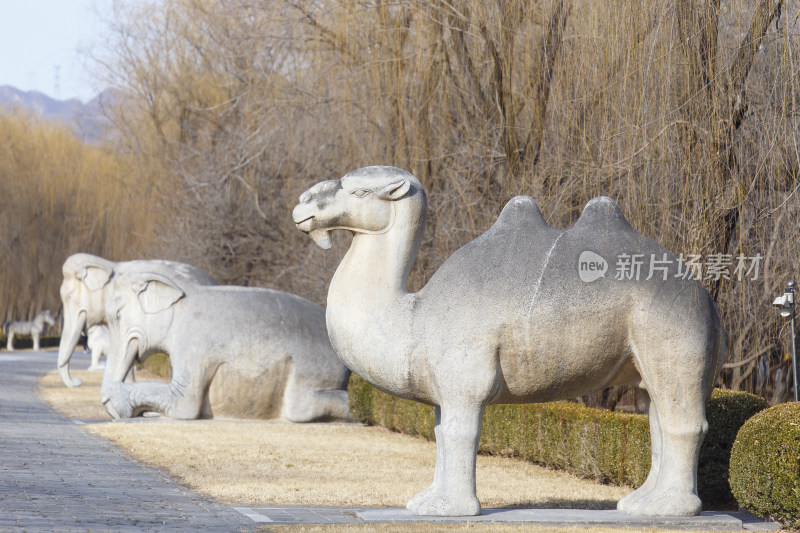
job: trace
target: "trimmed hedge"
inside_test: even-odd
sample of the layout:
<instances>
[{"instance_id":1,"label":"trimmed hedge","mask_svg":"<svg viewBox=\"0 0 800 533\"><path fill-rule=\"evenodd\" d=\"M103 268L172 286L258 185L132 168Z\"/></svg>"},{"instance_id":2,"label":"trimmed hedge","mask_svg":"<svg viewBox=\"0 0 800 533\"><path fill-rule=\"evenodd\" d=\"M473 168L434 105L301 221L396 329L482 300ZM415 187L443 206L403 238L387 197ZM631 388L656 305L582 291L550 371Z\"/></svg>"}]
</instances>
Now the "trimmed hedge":
<instances>
[{"instance_id":1,"label":"trimmed hedge","mask_svg":"<svg viewBox=\"0 0 800 533\"><path fill-rule=\"evenodd\" d=\"M730 464L730 483L733 493L741 506L757 515L770 518L793 528L800 528L800 403L786 403L768 409L758 414L745 423L740 430L732 450Z\"/></svg>"},{"instance_id":2,"label":"trimmed hedge","mask_svg":"<svg viewBox=\"0 0 800 533\"><path fill-rule=\"evenodd\" d=\"M719 389L715 389L706 407L706 413L709 429L700 452L698 475L698 492L705 506L717 508L736 509L737 503L729 484L728 477L731 452L739 430L748 419L770 406L765 399L748 393Z\"/></svg>"},{"instance_id":3,"label":"trimmed hedge","mask_svg":"<svg viewBox=\"0 0 800 533\"><path fill-rule=\"evenodd\" d=\"M517 457L551 468L565 470L581 477L619 485L638 486L644 482L650 470L650 446L649 423L646 415L630 414L590 408L575 403L557 402L544 404L489 405L484 414L479 449L481 453ZM716 389L706 408L710 429L701 449L698 490L701 498L707 505L728 507L736 505L727 484L727 466L731 448L739 428L749 416L767 407L766 401L752 394ZM353 374L349 386L351 413L360 422L383 426L391 430L433 439L433 407L413 401L405 400L383 393Z\"/></svg>"}]
</instances>

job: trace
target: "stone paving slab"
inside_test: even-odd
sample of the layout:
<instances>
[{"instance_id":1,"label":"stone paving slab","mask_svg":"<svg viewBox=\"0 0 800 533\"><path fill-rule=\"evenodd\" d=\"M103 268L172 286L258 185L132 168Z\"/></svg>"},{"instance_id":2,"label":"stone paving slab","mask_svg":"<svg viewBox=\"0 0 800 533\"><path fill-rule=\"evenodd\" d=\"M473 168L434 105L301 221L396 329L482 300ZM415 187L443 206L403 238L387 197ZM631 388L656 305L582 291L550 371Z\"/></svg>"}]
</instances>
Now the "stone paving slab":
<instances>
[{"instance_id":1,"label":"stone paving slab","mask_svg":"<svg viewBox=\"0 0 800 533\"><path fill-rule=\"evenodd\" d=\"M744 512L703 512L699 517L678 518L632 517L616 510L546 509L483 509L481 516L465 517L422 517L414 515L404 508L329 507L281 506L234 507L255 522L262 524L280 525L303 524L412 523L442 523L499 524L550 527L565 526L631 528L635 529L650 528L715 531L725 530L772 531L780 529L780 524L764 520Z\"/></svg>"},{"instance_id":2,"label":"stone paving slab","mask_svg":"<svg viewBox=\"0 0 800 533\"><path fill-rule=\"evenodd\" d=\"M367 521L359 517L359 513L373 510L377 511L382 509L372 509L360 507L293 506L255 506L251 507L233 507L238 511L257 523L269 523L277 525L298 524L358 524Z\"/></svg>"},{"instance_id":3,"label":"stone paving slab","mask_svg":"<svg viewBox=\"0 0 800 533\"><path fill-rule=\"evenodd\" d=\"M517 525L542 526L571 526L594 527L684 529L707 530L746 530L767 531L779 529L779 525L772 522L767 522L746 513L703 512L700 516L681 518L639 517L631 516L616 510L548 509L483 509L481 516L452 518L427 517L424 521L446 523L501 523ZM412 514L404 508L358 510L357 516L366 522L420 522L420 517Z\"/></svg>"}]
</instances>

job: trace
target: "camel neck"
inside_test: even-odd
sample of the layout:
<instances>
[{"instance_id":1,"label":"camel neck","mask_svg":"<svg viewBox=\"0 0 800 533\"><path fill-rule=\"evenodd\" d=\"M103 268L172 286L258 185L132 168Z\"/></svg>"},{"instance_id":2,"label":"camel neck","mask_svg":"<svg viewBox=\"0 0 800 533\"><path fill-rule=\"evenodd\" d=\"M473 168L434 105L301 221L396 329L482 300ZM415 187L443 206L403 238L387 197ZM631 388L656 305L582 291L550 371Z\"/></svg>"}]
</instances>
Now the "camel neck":
<instances>
[{"instance_id":1,"label":"camel neck","mask_svg":"<svg viewBox=\"0 0 800 533\"><path fill-rule=\"evenodd\" d=\"M390 230L381 234L356 234L349 250L336 271L329 289L326 315L330 339L334 348L348 367L371 383L380 385L384 390L399 393L407 384L410 352L408 344L413 342L411 313L416 295L406 292L407 277L418 250L424 225L424 216L408 217L398 210L397 217Z\"/></svg>"},{"instance_id":2,"label":"camel neck","mask_svg":"<svg viewBox=\"0 0 800 533\"><path fill-rule=\"evenodd\" d=\"M350 248L338 268L330 286L328 304L347 307L347 301L352 305L387 306L407 294L407 279L419 249L425 222L425 202L398 203L394 205L393 223L390 229L384 233L376 234L356 233Z\"/></svg>"}]
</instances>

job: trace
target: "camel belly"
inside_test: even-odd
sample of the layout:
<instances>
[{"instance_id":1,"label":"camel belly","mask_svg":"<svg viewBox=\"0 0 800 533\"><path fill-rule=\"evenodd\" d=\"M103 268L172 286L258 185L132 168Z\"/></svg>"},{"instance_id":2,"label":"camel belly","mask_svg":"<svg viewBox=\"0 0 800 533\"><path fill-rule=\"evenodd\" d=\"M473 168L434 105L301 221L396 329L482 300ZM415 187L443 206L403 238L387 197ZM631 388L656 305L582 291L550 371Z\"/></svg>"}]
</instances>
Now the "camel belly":
<instances>
[{"instance_id":1,"label":"camel belly","mask_svg":"<svg viewBox=\"0 0 800 533\"><path fill-rule=\"evenodd\" d=\"M499 366L503 381L497 403L523 403L562 400L589 393L614 384L633 384L639 382L639 375L629 343L628 332L624 322L615 317L597 317L591 320L562 317L564 320L534 321L535 327L517 328L501 340L498 351Z\"/></svg>"}]
</instances>

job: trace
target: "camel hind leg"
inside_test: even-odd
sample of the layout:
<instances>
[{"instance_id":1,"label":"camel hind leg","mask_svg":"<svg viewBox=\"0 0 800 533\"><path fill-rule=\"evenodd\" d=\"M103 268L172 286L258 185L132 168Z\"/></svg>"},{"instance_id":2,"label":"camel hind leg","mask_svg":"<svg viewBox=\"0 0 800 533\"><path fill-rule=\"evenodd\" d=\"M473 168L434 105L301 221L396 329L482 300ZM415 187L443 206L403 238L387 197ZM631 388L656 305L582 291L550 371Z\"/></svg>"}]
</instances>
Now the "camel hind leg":
<instances>
[{"instance_id":1,"label":"camel hind leg","mask_svg":"<svg viewBox=\"0 0 800 533\"><path fill-rule=\"evenodd\" d=\"M653 462L648 479L640 489L620 502L620 508L631 514L658 516L693 516L699 514L702 505L697 493L697 469L700 447L708 428L705 413L705 403L709 395L717 360L719 332L713 325L700 321L694 323L678 320L666 320L662 317L659 328L636 328L641 334L633 340L634 352L645 388L650 396L651 438L653 450Z\"/></svg>"},{"instance_id":2,"label":"camel hind leg","mask_svg":"<svg viewBox=\"0 0 800 533\"><path fill-rule=\"evenodd\" d=\"M651 468L648 476L643 484L635 490L624 497L619 501L617 506L618 510L628 512L640 498L650 492L655 485L661 468L661 463L663 456L663 436L659 422L658 413L646 389L641 389L644 401L647 407L651 439Z\"/></svg>"}]
</instances>

